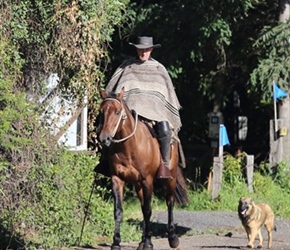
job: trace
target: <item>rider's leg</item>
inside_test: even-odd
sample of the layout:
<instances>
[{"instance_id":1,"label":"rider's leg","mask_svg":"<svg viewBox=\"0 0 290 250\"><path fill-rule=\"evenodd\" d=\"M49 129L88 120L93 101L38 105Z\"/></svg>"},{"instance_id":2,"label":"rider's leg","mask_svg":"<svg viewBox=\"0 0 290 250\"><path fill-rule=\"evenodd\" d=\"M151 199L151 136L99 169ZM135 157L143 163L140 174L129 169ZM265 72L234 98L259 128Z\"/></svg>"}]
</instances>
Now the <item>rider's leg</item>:
<instances>
[{"instance_id":1,"label":"rider's leg","mask_svg":"<svg viewBox=\"0 0 290 250\"><path fill-rule=\"evenodd\" d=\"M159 142L160 146L160 149L163 162L160 167L156 177L159 178L172 178L171 175L169 168L170 154L170 145L172 133L171 129L169 125L168 121L162 121L157 123L154 127L155 130L157 134L157 138Z\"/></svg>"}]
</instances>

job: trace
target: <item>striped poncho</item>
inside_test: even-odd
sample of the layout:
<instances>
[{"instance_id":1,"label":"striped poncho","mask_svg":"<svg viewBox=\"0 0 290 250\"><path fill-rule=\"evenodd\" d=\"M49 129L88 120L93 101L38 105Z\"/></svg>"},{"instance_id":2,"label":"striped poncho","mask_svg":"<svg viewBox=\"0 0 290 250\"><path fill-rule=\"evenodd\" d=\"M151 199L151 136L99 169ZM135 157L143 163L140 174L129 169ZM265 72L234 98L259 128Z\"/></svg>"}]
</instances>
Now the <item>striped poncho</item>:
<instances>
[{"instance_id":1,"label":"striped poncho","mask_svg":"<svg viewBox=\"0 0 290 250\"><path fill-rule=\"evenodd\" d=\"M152 58L144 62L137 59L131 59L125 62L117 69L106 87L106 92L112 92L119 93L124 85L125 92L124 99L129 108L135 110L140 115L150 120L157 121L168 121L173 129L176 133L179 131L182 124L180 119L179 110L181 107L177 97L171 80L165 67L157 61Z\"/></svg>"}]
</instances>

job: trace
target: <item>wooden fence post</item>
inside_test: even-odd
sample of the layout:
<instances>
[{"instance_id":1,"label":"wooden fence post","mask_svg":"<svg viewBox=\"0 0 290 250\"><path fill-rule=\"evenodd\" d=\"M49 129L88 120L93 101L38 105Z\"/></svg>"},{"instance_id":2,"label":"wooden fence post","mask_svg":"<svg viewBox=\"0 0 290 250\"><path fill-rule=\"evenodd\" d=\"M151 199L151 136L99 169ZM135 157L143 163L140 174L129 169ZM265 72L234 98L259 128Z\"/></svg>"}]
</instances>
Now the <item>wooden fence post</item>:
<instances>
[{"instance_id":1,"label":"wooden fence post","mask_svg":"<svg viewBox=\"0 0 290 250\"><path fill-rule=\"evenodd\" d=\"M213 168L212 185L212 199L213 201L217 199L219 197L219 193L221 189L222 181L223 162L223 156L218 156L220 157L214 157Z\"/></svg>"},{"instance_id":2,"label":"wooden fence post","mask_svg":"<svg viewBox=\"0 0 290 250\"><path fill-rule=\"evenodd\" d=\"M245 158L246 164L245 168L246 166L246 172L247 182L248 188L250 192L253 192L253 185L252 187L253 181L253 176L254 160L254 156L252 155L246 155Z\"/></svg>"},{"instance_id":3,"label":"wooden fence post","mask_svg":"<svg viewBox=\"0 0 290 250\"><path fill-rule=\"evenodd\" d=\"M222 184L223 163L223 156L218 156L220 157L214 157L213 162L213 169L212 178L210 178L209 183L210 181L209 186L211 186L212 190L212 199L213 201L217 199L218 199L220 190L221 190ZM252 155L246 155L245 158L244 165L240 167L246 170L247 185L250 192L253 192L253 182L254 162L254 156Z\"/></svg>"}]
</instances>

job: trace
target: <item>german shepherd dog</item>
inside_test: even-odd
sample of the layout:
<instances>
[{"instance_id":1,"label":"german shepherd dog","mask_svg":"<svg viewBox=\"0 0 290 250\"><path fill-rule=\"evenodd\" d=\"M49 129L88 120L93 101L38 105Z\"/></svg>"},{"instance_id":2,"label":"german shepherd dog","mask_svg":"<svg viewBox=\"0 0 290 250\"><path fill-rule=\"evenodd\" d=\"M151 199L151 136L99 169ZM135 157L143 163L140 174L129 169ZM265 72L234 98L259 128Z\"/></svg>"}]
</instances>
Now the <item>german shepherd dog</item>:
<instances>
[{"instance_id":1,"label":"german shepherd dog","mask_svg":"<svg viewBox=\"0 0 290 250\"><path fill-rule=\"evenodd\" d=\"M272 246L272 231L276 229L274 222L275 217L273 212L269 205L265 203L261 203L255 204L251 197L241 197L239 201L238 210L238 214L243 226L244 226L248 238L248 242L247 247L250 248L254 248L254 242L258 233L259 237L259 243L258 248L262 248L263 244L263 240L261 232L261 227L264 225L268 233L268 248L270 249Z\"/></svg>"}]
</instances>

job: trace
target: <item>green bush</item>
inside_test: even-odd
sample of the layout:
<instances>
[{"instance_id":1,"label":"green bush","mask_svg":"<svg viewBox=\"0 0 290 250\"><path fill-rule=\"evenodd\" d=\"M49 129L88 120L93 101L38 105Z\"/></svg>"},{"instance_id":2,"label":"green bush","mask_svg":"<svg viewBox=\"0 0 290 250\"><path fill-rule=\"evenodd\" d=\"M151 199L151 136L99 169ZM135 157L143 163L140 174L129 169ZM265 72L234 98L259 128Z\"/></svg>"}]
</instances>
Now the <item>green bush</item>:
<instances>
[{"instance_id":1,"label":"green bush","mask_svg":"<svg viewBox=\"0 0 290 250\"><path fill-rule=\"evenodd\" d=\"M33 249L37 248L54 249L61 246L79 244L84 218L86 222L83 229L82 244L91 244L112 235L114 223L112 201L103 199L110 192L105 188L97 186L88 204L94 178L94 168L98 160L98 156L82 155L75 155L58 146L56 139L52 137L48 128L40 123L39 117L43 107L36 101L45 90L44 79L52 72L57 72L61 80L59 89L64 95L69 93L79 99L87 94L92 114L88 126L93 135L93 123L98 105L98 96L96 88L104 82L103 67L107 61L107 46L116 25L120 25L126 21L128 16L125 11L128 1L87 1L73 2L65 0L48 2L41 0L34 1L26 0L19 2L8 1L1 3L0 42L0 153L0 191L2 195L0 206L0 247Z\"/></svg>"},{"instance_id":2,"label":"green bush","mask_svg":"<svg viewBox=\"0 0 290 250\"><path fill-rule=\"evenodd\" d=\"M1 235L0 240L0 247L34 249L38 247L49 249L55 249L61 246L71 246L79 243L83 224L82 244L93 244L97 236L111 236L113 229L112 202L106 201L102 198L109 192L101 187L96 187L90 201L90 205L87 210L89 198L94 180L94 168L98 161L98 157L89 155L71 153L59 147L50 135L40 124L35 107L27 101L24 93L16 88L17 81L15 72L19 71L22 65L22 61L15 52L15 48L2 38L0 44L0 56L4 62L0 67L0 87L1 91L0 100L0 148L1 152L0 159L0 191L2 195L0 206Z\"/></svg>"},{"instance_id":3,"label":"green bush","mask_svg":"<svg viewBox=\"0 0 290 250\"><path fill-rule=\"evenodd\" d=\"M284 190L288 193L290 193L290 170L286 163L282 162L283 163L278 164L276 171L274 175L274 179L275 183L276 183Z\"/></svg>"},{"instance_id":4,"label":"green bush","mask_svg":"<svg viewBox=\"0 0 290 250\"><path fill-rule=\"evenodd\" d=\"M99 187L95 188L88 208L89 197L94 179L94 168L97 162L97 158L93 156L74 154L63 151L54 159L56 163L39 166L31 166L28 177L26 181L27 185L23 183L23 190L18 192L22 198L20 202L7 210L1 210L1 220L8 226L4 229L10 233L10 237L18 235L26 248L38 246L47 249L56 249L57 246L68 246L78 244L80 239L83 222L85 226L82 237L82 243L92 244L96 235L111 235L113 227L109 223L113 224L113 218L108 211L112 210L111 204L103 200L104 193L108 191ZM14 228L12 233L10 228Z\"/></svg>"}]
</instances>

